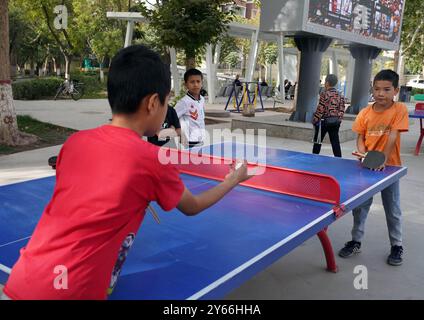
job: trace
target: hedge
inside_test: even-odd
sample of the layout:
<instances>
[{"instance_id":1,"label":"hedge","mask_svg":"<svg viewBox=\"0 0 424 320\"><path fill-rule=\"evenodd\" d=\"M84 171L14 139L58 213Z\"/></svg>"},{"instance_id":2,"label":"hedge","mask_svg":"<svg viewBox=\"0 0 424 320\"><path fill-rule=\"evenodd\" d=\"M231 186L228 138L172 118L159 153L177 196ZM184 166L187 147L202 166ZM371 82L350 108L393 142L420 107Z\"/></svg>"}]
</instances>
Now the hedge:
<instances>
[{"instance_id":1,"label":"hedge","mask_svg":"<svg viewBox=\"0 0 424 320\"><path fill-rule=\"evenodd\" d=\"M58 88L63 81L61 78L51 77L46 78L41 78L26 80L21 81L12 83L13 98L17 100L35 100L37 99L54 97Z\"/></svg>"}]
</instances>

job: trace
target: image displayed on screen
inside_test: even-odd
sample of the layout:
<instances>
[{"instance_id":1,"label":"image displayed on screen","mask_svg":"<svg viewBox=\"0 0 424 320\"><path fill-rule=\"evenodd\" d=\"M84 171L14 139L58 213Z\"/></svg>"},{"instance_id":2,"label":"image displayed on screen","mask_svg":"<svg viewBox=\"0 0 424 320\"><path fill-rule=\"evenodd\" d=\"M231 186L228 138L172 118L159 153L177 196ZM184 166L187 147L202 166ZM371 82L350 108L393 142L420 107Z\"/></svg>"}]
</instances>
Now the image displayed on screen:
<instances>
[{"instance_id":1,"label":"image displayed on screen","mask_svg":"<svg viewBox=\"0 0 424 320\"><path fill-rule=\"evenodd\" d=\"M374 38L380 40L392 42L398 41L400 36L400 27L403 4L404 0L310 0L308 19L308 23L316 24L354 33L361 36Z\"/></svg>"}]
</instances>

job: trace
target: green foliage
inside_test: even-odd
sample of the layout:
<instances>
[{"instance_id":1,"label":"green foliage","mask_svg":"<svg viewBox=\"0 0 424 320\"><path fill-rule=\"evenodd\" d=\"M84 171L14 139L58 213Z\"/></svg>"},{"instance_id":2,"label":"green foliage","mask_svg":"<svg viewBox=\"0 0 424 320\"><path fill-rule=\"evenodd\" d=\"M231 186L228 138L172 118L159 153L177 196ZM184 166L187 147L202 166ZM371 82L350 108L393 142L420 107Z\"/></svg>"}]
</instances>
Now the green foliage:
<instances>
[{"instance_id":1,"label":"green foliage","mask_svg":"<svg viewBox=\"0 0 424 320\"><path fill-rule=\"evenodd\" d=\"M420 95L424 94L424 89L414 88L412 88L411 92L411 96L417 95L418 94L422 94Z\"/></svg>"},{"instance_id":2,"label":"green foliage","mask_svg":"<svg viewBox=\"0 0 424 320\"><path fill-rule=\"evenodd\" d=\"M258 55L258 62L262 65L271 64L275 64L277 63L278 55L278 48L277 44L273 43L262 43Z\"/></svg>"},{"instance_id":3,"label":"green foliage","mask_svg":"<svg viewBox=\"0 0 424 320\"><path fill-rule=\"evenodd\" d=\"M53 98L57 91L57 90L64 80L63 78L55 77L47 77L45 78L39 78L21 81L12 83L13 97L18 100L32 100ZM83 83L84 89L84 98L105 98L106 83L101 83L96 72L89 73L75 72L71 72L71 79Z\"/></svg>"},{"instance_id":4,"label":"green foliage","mask_svg":"<svg viewBox=\"0 0 424 320\"><path fill-rule=\"evenodd\" d=\"M412 73L424 73L423 67L424 63L424 1L420 0L406 0L402 29L401 40L402 45L406 62L407 69ZM415 32L416 34L415 40L413 40Z\"/></svg>"},{"instance_id":5,"label":"green foliage","mask_svg":"<svg viewBox=\"0 0 424 320\"><path fill-rule=\"evenodd\" d=\"M24 7L18 6L18 1L11 1L9 5L9 36L10 52L11 56L16 56L16 61L19 66L23 66L27 62L31 62L35 65L41 65L46 57L50 55L57 56L61 55L59 49L55 46L54 41L50 35L48 30L43 28L43 27L38 20L31 20L33 19L29 11Z\"/></svg>"},{"instance_id":6,"label":"green foliage","mask_svg":"<svg viewBox=\"0 0 424 320\"><path fill-rule=\"evenodd\" d=\"M122 29L122 22L112 19L108 19L106 15L108 11L113 9L107 1L91 2L93 1L75 1L74 6L75 16L74 21L79 26L79 30L84 34L86 43L90 52L91 52L96 56L98 61L102 64L107 57L113 57L122 47L124 41Z\"/></svg>"},{"instance_id":7,"label":"green foliage","mask_svg":"<svg viewBox=\"0 0 424 320\"><path fill-rule=\"evenodd\" d=\"M219 36L227 30L227 24L232 21L233 12L223 12L219 6L228 2L225 0L175 0L171 1L162 1L158 7L148 9L144 2L138 6L143 15L148 18L152 27L156 32L158 38L162 45L184 50L187 58L194 58L207 43L215 43Z\"/></svg>"},{"instance_id":8,"label":"green foliage","mask_svg":"<svg viewBox=\"0 0 424 320\"><path fill-rule=\"evenodd\" d=\"M58 88L63 81L62 79L53 77L46 78L34 79L17 82L12 83L13 98L19 100L34 100L54 96Z\"/></svg>"},{"instance_id":9,"label":"green foliage","mask_svg":"<svg viewBox=\"0 0 424 320\"><path fill-rule=\"evenodd\" d=\"M224 62L228 63L232 68L236 67L240 61L240 53L233 51L232 51L225 57Z\"/></svg>"},{"instance_id":10,"label":"green foliage","mask_svg":"<svg viewBox=\"0 0 424 320\"><path fill-rule=\"evenodd\" d=\"M83 83L84 89L84 93L83 98L105 98L106 85L107 81L102 84L99 80L99 74L96 72L83 72L75 71L70 74L71 79Z\"/></svg>"},{"instance_id":11,"label":"green foliage","mask_svg":"<svg viewBox=\"0 0 424 320\"><path fill-rule=\"evenodd\" d=\"M114 55L123 45L125 34L125 22L114 19L109 19L105 16L107 11L129 11L132 1L124 0L60 0L10 0L9 7L12 17L10 26L11 46L16 50L19 65L32 61L40 66L49 55L59 61L64 62L63 56L87 56L93 53L100 63ZM55 30L54 23L56 16L54 8L60 4L64 4L69 12L67 29Z\"/></svg>"}]
</instances>

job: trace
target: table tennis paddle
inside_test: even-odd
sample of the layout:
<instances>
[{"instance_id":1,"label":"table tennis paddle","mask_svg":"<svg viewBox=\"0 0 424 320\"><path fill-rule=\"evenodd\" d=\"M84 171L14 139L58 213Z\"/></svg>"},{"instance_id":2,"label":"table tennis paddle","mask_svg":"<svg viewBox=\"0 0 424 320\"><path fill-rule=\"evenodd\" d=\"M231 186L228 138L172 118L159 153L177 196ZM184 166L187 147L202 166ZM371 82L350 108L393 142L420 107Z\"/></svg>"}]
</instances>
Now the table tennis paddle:
<instances>
[{"instance_id":1,"label":"table tennis paddle","mask_svg":"<svg viewBox=\"0 0 424 320\"><path fill-rule=\"evenodd\" d=\"M385 163L386 159L386 158L384 153L379 151L368 151L368 152L364 154L357 151L355 151L351 154L360 158L363 167L374 170L379 168Z\"/></svg>"},{"instance_id":2,"label":"table tennis paddle","mask_svg":"<svg viewBox=\"0 0 424 320\"><path fill-rule=\"evenodd\" d=\"M168 129L162 129L158 134L158 140L161 141L165 141L169 138L171 139L178 136L178 135L175 129L171 128L166 128Z\"/></svg>"},{"instance_id":3,"label":"table tennis paddle","mask_svg":"<svg viewBox=\"0 0 424 320\"><path fill-rule=\"evenodd\" d=\"M53 156L49 158L48 161L49 166L53 167L52 168L52 169L56 169L57 156Z\"/></svg>"}]
</instances>

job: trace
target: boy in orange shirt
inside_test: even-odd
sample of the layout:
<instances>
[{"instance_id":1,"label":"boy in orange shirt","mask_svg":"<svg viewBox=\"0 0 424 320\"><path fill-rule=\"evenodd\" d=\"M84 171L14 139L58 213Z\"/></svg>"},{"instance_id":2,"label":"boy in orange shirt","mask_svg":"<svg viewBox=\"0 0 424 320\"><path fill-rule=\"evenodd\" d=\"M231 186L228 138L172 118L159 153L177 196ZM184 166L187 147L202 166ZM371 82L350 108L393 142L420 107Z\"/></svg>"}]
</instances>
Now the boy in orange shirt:
<instances>
[{"instance_id":1,"label":"boy in orange shirt","mask_svg":"<svg viewBox=\"0 0 424 320\"><path fill-rule=\"evenodd\" d=\"M400 151L400 133L408 131L408 111L406 106L402 103L394 102L394 98L399 91L399 77L397 73L391 70L382 70L375 77L373 83L373 94L376 102L361 110L354 123L352 130L358 134L357 143L357 150L362 153L374 150L385 153L386 158L385 164L378 170L383 170L385 165L397 166L401 166ZM397 181L381 191L382 200L385 212L391 246L391 252L387 260L388 264L397 266L402 264L402 254L403 256L399 181ZM356 253L360 252L361 243L364 233L365 223L373 198L353 210L354 223L352 231L352 241L346 242L345 247L340 250L339 255L344 258L349 257Z\"/></svg>"}]
</instances>

